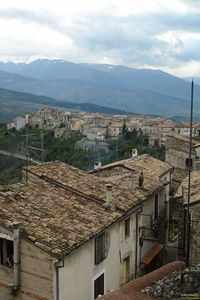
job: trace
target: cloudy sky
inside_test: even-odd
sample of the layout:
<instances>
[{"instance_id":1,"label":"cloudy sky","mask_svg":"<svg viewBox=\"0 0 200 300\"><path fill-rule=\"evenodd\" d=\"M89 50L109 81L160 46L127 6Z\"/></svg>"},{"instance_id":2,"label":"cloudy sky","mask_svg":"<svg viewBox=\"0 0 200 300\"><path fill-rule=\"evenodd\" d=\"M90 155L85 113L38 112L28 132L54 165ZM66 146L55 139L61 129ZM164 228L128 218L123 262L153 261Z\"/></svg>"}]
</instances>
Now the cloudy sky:
<instances>
[{"instance_id":1,"label":"cloudy sky","mask_svg":"<svg viewBox=\"0 0 200 300\"><path fill-rule=\"evenodd\" d=\"M179 76L200 76L200 0L39 0L7 0L0 2L0 60L28 61L38 58L61 58L69 61L82 62L121 64L138 68L152 68L164 70Z\"/></svg>"}]
</instances>

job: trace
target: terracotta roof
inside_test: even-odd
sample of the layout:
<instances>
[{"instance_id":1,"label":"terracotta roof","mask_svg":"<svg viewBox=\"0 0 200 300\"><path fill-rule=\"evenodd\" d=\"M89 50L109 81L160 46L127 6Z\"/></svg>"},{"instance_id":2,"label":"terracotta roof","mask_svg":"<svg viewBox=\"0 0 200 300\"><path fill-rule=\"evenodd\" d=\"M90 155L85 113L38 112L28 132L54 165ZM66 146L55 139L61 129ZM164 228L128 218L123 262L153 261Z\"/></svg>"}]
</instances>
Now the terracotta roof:
<instances>
[{"instance_id":1,"label":"terracotta roof","mask_svg":"<svg viewBox=\"0 0 200 300\"><path fill-rule=\"evenodd\" d=\"M51 254L60 257L68 254L104 230L109 226L120 219L133 208L145 200L152 190L138 189L134 194L124 189L118 184L113 183L113 195L112 199L116 206L116 210L112 213L101 206L106 202L106 181L92 174L88 174L78 169L60 162L56 161L37 166L28 166L28 186L23 182L12 185L0 187L0 198L1 208L0 215L1 225L8 227L12 222L16 220L21 222L21 234L41 248ZM168 165L157 160L143 156L143 165L148 159L158 165L161 163L163 172L169 169ZM129 170L124 162L125 171ZM138 157L135 161L141 161Z\"/></svg>"},{"instance_id":2,"label":"terracotta roof","mask_svg":"<svg viewBox=\"0 0 200 300\"><path fill-rule=\"evenodd\" d=\"M107 181L99 178L93 175L59 161L52 162L46 163L42 165L32 166L29 167L29 173L33 175L44 180L56 183L68 188L72 188L73 190L81 192L85 195L90 196L99 200L103 203L106 201L106 187ZM139 191L140 196L133 198L132 193L126 190L124 190L117 184L113 183L112 189L113 201L116 204L117 208L123 211L127 211L135 205L145 200L146 195Z\"/></svg>"},{"instance_id":3,"label":"terracotta roof","mask_svg":"<svg viewBox=\"0 0 200 300\"><path fill-rule=\"evenodd\" d=\"M53 184L41 179L35 179L34 182L30 180L27 187L23 184L16 184L8 187L8 193L4 187L0 194L1 209L0 213L1 225L9 226L15 219L21 223L20 230L21 234L28 239L44 250L56 256L62 256L67 254L99 233L105 228L115 222L123 215L120 211L111 212L102 208L102 204L97 201L89 199L79 194ZM13 190L13 196L11 192Z\"/></svg>"},{"instance_id":4,"label":"terracotta roof","mask_svg":"<svg viewBox=\"0 0 200 300\"><path fill-rule=\"evenodd\" d=\"M109 165L102 166L101 170L112 167L120 165L128 168L134 171L140 172L143 171L145 177L146 176L151 176L158 178L168 171L172 169L170 165L147 154L144 154L139 156L132 158L119 161L108 164Z\"/></svg>"},{"instance_id":5,"label":"terracotta roof","mask_svg":"<svg viewBox=\"0 0 200 300\"><path fill-rule=\"evenodd\" d=\"M142 290L154 283L162 279L169 274L173 273L175 271L180 271L185 266L184 262L179 261L175 261L175 262L170 263L148 274L131 281L118 289L116 291L110 292L101 297L100 296L100 300L142 300L146 300L155 299L155 298L141 292L141 290Z\"/></svg>"},{"instance_id":6,"label":"terracotta roof","mask_svg":"<svg viewBox=\"0 0 200 300\"><path fill-rule=\"evenodd\" d=\"M135 196L139 198L142 197L146 199L146 197L162 187L164 183L160 179L160 177L169 171L172 171L173 169L170 165L155 158L149 155L145 154L143 155L128 159L119 161L103 166L99 169L89 172L95 174L100 178L105 181L111 182L118 185L122 188L128 190L128 184L129 176L131 176L133 181L133 192ZM144 180L144 188L140 190L138 182L141 172L143 172Z\"/></svg>"},{"instance_id":7,"label":"terracotta roof","mask_svg":"<svg viewBox=\"0 0 200 300\"><path fill-rule=\"evenodd\" d=\"M190 141L189 137L184 136L179 134L174 133L172 134L173 133L167 135L167 137L173 138L187 143L191 142ZM193 141L193 146L199 143L199 142L193 139L192 143Z\"/></svg>"},{"instance_id":8,"label":"terracotta roof","mask_svg":"<svg viewBox=\"0 0 200 300\"><path fill-rule=\"evenodd\" d=\"M163 244L159 244L159 243L155 245L141 260L141 263L146 266L150 264L150 262L154 259L156 255L160 253L160 252L164 247L164 245Z\"/></svg>"},{"instance_id":9,"label":"terracotta roof","mask_svg":"<svg viewBox=\"0 0 200 300\"><path fill-rule=\"evenodd\" d=\"M21 234L41 248L55 256L63 256L69 253L101 232L106 228L124 216L127 212L145 199L145 195L138 191L138 197L133 197L132 193L113 184L113 201L116 205L116 210L111 212L102 207L106 200L106 182L91 174L88 174L76 168L57 161L38 166L29 166L28 171L28 186L23 182L5 186L0 186L0 197L1 209L0 214L1 224L8 227L12 222L16 220L21 222Z\"/></svg>"},{"instance_id":10,"label":"terracotta roof","mask_svg":"<svg viewBox=\"0 0 200 300\"><path fill-rule=\"evenodd\" d=\"M190 196L190 204L193 204L200 201L200 171L192 171L191 173L191 177ZM183 181L175 195L175 198L182 197L183 197L184 203L185 204L187 204L188 198L188 175Z\"/></svg>"}]
</instances>

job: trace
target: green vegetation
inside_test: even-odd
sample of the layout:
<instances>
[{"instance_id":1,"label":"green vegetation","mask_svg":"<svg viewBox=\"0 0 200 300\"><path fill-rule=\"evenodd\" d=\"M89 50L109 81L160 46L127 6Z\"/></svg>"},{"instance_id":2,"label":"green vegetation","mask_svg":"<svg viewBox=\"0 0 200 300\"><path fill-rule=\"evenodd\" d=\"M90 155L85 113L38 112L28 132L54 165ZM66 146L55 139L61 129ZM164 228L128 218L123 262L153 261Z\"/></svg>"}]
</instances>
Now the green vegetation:
<instances>
[{"instance_id":1,"label":"green vegetation","mask_svg":"<svg viewBox=\"0 0 200 300\"><path fill-rule=\"evenodd\" d=\"M164 161L164 158L165 150L164 146L155 145L153 146L149 145L148 141L148 137L142 133L142 131L137 132L139 131L134 130L131 132L128 131L125 124L123 126L122 132L122 136L120 136L117 140L113 141L110 142L109 151L108 155L102 157L102 162L104 163L108 163L112 161L125 159L126 158L130 158L131 156L132 149L137 149L139 155L146 153L150 154L154 157Z\"/></svg>"},{"instance_id":2,"label":"green vegetation","mask_svg":"<svg viewBox=\"0 0 200 300\"><path fill-rule=\"evenodd\" d=\"M43 134L44 156L44 161L49 161L60 160L85 170L91 169L93 165L93 161L94 153L74 148L77 141L83 138L83 135L79 133L74 133L70 134L67 138L54 138L53 132L44 132L38 128L34 128L28 127L25 129L19 131L13 130L7 131L5 125L1 124L0 127L0 150L5 150L14 153L19 153L26 154L25 150L27 141L30 147L29 152L30 157L36 160L41 161L42 155L40 150L33 149L31 148L36 148L41 149L41 137ZM21 176L21 168L26 165L26 161L22 161L22 160L0 154L0 184L5 184L16 181L20 180ZM26 135L28 135L28 139L26 139Z\"/></svg>"},{"instance_id":3,"label":"green vegetation","mask_svg":"<svg viewBox=\"0 0 200 300\"><path fill-rule=\"evenodd\" d=\"M164 147L156 146L150 146L148 143L148 138L141 132L137 132L136 130L129 132L124 123L123 130L123 134L118 139L113 141L108 138L107 142L109 143L109 153L101 152L97 153L74 148L77 141L82 139L83 135L77 132L69 133L68 137L64 138L55 138L52 131L44 132L37 128L28 127L22 130L18 131L15 130L7 131L5 125L0 124L0 150L6 150L10 152L17 153L27 154L26 149L27 142L29 146L29 156L34 159L41 161L42 159L42 152L36 149L41 149L41 145L43 144L44 152L44 161L49 161L60 160L66 163L68 163L86 171L92 169L94 162L100 159L103 164L122 159L131 157L131 152L135 147L138 151L138 154L148 153L157 158L164 160ZM20 180L21 176L21 168L25 166L28 162L11 157L5 156L0 154L0 184L5 184Z\"/></svg>"},{"instance_id":4,"label":"green vegetation","mask_svg":"<svg viewBox=\"0 0 200 300\"><path fill-rule=\"evenodd\" d=\"M94 154L92 152L79 149L75 149L75 143L83 138L83 135L80 133L73 133L68 136L70 137L64 138L55 138L53 137L53 133L50 132L45 135L44 142L44 149L46 149L45 161L61 160L62 161L70 164L82 169L87 170L91 169L93 165L93 158Z\"/></svg>"}]
</instances>

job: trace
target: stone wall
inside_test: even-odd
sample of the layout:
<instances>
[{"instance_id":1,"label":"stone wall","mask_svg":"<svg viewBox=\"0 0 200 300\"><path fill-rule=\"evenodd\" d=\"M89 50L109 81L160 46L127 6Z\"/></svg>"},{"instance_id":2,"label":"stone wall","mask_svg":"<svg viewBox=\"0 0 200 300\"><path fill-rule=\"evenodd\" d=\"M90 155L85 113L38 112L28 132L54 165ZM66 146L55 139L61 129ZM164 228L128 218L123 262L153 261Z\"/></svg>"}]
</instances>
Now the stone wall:
<instances>
[{"instance_id":1,"label":"stone wall","mask_svg":"<svg viewBox=\"0 0 200 300\"><path fill-rule=\"evenodd\" d=\"M195 265L200 264L200 224L200 204L196 204L196 205L190 207L190 212L192 216L191 233L191 237L190 246L191 244L190 251L191 255L190 253L191 264Z\"/></svg>"},{"instance_id":2,"label":"stone wall","mask_svg":"<svg viewBox=\"0 0 200 300\"><path fill-rule=\"evenodd\" d=\"M146 294L154 297L157 299L169 300L167 299L174 300L181 299L182 294L186 295L193 294L199 294L200 292L200 265L196 265L185 269L181 271L176 271L166 276L162 279L158 281L153 283L149 286L142 290L142 292Z\"/></svg>"},{"instance_id":3,"label":"stone wall","mask_svg":"<svg viewBox=\"0 0 200 300\"><path fill-rule=\"evenodd\" d=\"M161 280L152 284L152 285L144 289L142 292L152 296L156 298L157 299L168 299L175 300L180 299L181 295L181 271L177 271L179 272L173 272L173 273L166 276Z\"/></svg>"},{"instance_id":4,"label":"stone wall","mask_svg":"<svg viewBox=\"0 0 200 300\"><path fill-rule=\"evenodd\" d=\"M189 154L189 142L176 138L172 136L168 136L167 139L166 144L165 157L165 161L174 167L186 170L186 159L188 158ZM193 148L192 153L193 164L194 164L195 156L195 152Z\"/></svg>"},{"instance_id":5,"label":"stone wall","mask_svg":"<svg viewBox=\"0 0 200 300\"><path fill-rule=\"evenodd\" d=\"M190 294L200 293L200 265L198 265L185 269L182 273L182 293L185 294Z\"/></svg>"}]
</instances>

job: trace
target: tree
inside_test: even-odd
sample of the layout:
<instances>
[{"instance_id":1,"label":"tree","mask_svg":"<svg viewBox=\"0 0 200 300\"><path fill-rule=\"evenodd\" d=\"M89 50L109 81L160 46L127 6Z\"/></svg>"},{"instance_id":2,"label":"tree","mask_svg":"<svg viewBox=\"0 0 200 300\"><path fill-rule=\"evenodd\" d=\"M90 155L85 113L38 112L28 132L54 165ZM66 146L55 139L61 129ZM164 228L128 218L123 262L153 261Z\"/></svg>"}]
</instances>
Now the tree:
<instances>
[{"instance_id":1,"label":"tree","mask_svg":"<svg viewBox=\"0 0 200 300\"><path fill-rule=\"evenodd\" d=\"M122 128L122 135L124 136L128 130L127 129L126 122L124 121Z\"/></svg>"}]
</instances>

